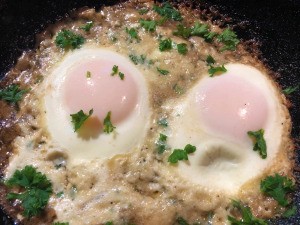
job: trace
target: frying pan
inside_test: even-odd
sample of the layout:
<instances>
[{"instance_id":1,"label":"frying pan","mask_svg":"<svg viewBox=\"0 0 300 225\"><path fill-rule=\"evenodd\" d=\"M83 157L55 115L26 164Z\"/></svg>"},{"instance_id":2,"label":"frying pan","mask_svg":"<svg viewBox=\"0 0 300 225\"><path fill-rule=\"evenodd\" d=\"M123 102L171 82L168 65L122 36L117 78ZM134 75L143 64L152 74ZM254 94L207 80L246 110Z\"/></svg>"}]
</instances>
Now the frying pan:
<instances>
[{"instance_id":1,"label":"frying pan","mask_svg":"<svg viewBox=\"0 0 300 225\"><path fill-rule=\"evenodd\" d=\"M280 74L277 80L283 88L300 84L300 0L224 0L201 0L201 4L200 8L207 11L213 21L220 21L227 25L233 26L239 37L245 41L253 41L259 44L259 48L262 52L261 59L276 73ZM2 78L13 65L24 50L33 49L35 41L35 35L45 29L48 25L62 18L73 9L80 8L86 6L99 8L104 4L111 5L117 2L113 0L43 0L0 0L0 78ZM300 90L288 97L292 106L290 110L293 122L293 126L292 135L296 141L300 139ZM300 224L300 192L298 189L294 195L294 201L298 208L296 216L286 219L271 220L269 224L290 225ZM0 224L7 225L14 224L5 214L0 208ZM297 165L300 165L300 152L296 156ZM195 7L199 7L196 0L189 0ZM232 19L226 19L215 12L218 11L226 17ZM299 179L300 173L295 170L295 176ZM299 152L299 146L296 146L296 151Z\"/></svg>"}]
</instances>

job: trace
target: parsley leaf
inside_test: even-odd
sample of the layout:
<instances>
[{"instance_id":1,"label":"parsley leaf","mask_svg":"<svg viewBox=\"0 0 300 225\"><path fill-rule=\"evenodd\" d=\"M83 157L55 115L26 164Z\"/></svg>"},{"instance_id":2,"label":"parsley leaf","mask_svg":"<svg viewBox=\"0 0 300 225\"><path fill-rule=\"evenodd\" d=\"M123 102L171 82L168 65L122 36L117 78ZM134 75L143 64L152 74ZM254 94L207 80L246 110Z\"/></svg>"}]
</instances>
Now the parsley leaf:
<instances>
[{"instance_id":1,"label":"parsley leaf","mask_svg":"<svg viewBox=\"0 0 300 225\"><path fill-rule=\"evenodd\" d=\"M210 66L210 67L208 71L208 72L210 75L210 77L212 77L217 73L223 73L227 71L227 70L224 66L224 65L220 66L216 66L218 67Z\"/></svg>"},{"instance_id":2,"label":"parsley leaf","mask_svg":"<svg viewBox=\"0 0 300 225\"><path fill-rule=\"evenodd\" d=\"M203 36L209 33L208 26L207 24L200 24L199 22L195 22L195 24L191 29L191 34L192 36L196 36L205 37Z\"/></svg>"},{"instance_id":3,"label":"parsley leaf","mask_svg":"<svg viewBox=\"0 0 300 225\"><path fill-rule=\"evenodd\" d=\"M87 21L89 22L85 22L87 23L79 28L83 30L85 30L83 31L89 32L91 28L93 25L93 21Z\"/></svg>"},{"instance_id":4,"label":"parsley leaf","mask_svg":"<svg viewBox=\"0 0 300 225\"><path fill-rule=\"evenodd\" d=\"M167 18L167 19L171 19L175 21L181 21L183 19L179 11L174 8L169 2L164 2L162 5L162 7L160 7L156 5L154 5L153 10L160 15Z\"/></svg>"},{"instance_id":5,"label":"parsley leaf","mask_svg":"<svg viewBox=\"0 0 300 225\"><path fill-rule=\"evenodd\" d=\"M178 217L176 220L176 222L180 225L189 225L189 224L186 220L181 217Z\"/></svg>"},{"instance_id":6,"label":"parsley leaf","mask_svg":"<svg viewBox=\"0 0 300 225\"><path fill-rule=\"evenodd\" d=\"M272 197L277 201L279 205L283 206L287 206L289 203L287 198L286 197L287 194L295 190L295 186L292 180L285 176L282 176L276 173L274 176L269 176L262 180L260 186L260 190L265 194Z\"/></svg>"},{"instance_id":7,"label":"parsley leaf","mask_svg":"<svg viewBox=\"0 0 300 225\"><path fill-rule=\"evenodd\" d=\"M145 8L141 8L143 9L139 9L138 12L140 15L144 15L144 14L148 13L149 9Z\"/></svg>"},{"instance_id":8,"label":"parsley leaf","mask_svg":"<svg viewBox=\"0 0 300 225\"><path fill-rule=\"evenodd\" d=\"M286 218L291 217L295 215L296 215L297 211L297 207L295 205L293 206L292 207L287 209L282 215L282 216Z\"/></svg>"},{"instance_id":9,"label":"parsley leaf","mask_svg":"<svg viewBox=\"0 0 300 225\"><path fill-rule=\"evenodd\" d=\"M168 39L160 40L159 46L159 50L162 51L166 51L172 49L172 41L169 37Z\"/></svg>"},{"instance_id":10,"label":"parsley leaf","mask_svg":"<svg viewBox=\"0 0 300 225\"><path fill-rule=\"evenodd\" d=\"M252 138L254 143L253 150L258 152L262 159L265 159L267 156L267 148L265 140L263 136L264 135L264 131L265 130L261 129L257 131L249 131L247 132L248 136Z\"/></svg>"},{"instance_id":11,"label":"parsley leaf","mask_svg":"<svg viewBox=\"0 0 300 225\"><path fill-rule=\"evenodd\" d=\"M158 68L156 68L159 73L163 75L168 75L169 73L169 71L167 70L161 69L157 67Z\"/></svg>"},{"instance_id":12,"label":"parsley leaf","mask_svg":"<svg viewBox=\"0 0 300 225\"><path fill-rule=\"evenodd\" d=\"M121 80L124 80L125 75L123 74L125 73L120 72L117 65L114 65L112 69L112 71L111 75L113 76L117 74L118 74Z\"/></svg>"},{"instance_id":13,"label":"parsley leaf","mask_svg":"<svg viewBox=\"0 0 300 225\"><path fill-rule=\"evenodd\" d=\"M181 149L175 149L172 154L168 157L168 162L172 163L176 163L180 160L188 160L188 154L190 154L196 151L196 147L189 144L187 144L183 150Z\"/></svg>"},{"instance_id":14,"label":"parsley leaf","mask_svg":"<svg viewBox=\"0 0 300 225\"><path fill-rule=\"evenodd\" d=\"M52 224L54 225L69 225L69 222L56 222L54 223Z\"/></svg>"},{"instance_id":15,"label":"parsley leaf","mask_svg":"<svg viewBox=\"0 0 300 225\"><path fill-rule=\"evenodd\" d=\"M134 28L130 28L129 30L126 26L126 31L129 35L131 39L134 39L139 40L138 33L136 29Z\"/></svg>"},{"instance_id":16,"label":"parsley leaf","mask_svg":"<svg viewBox=\"0 0 300 225\"><path fill-rule=\"evenodd\" d=\"M209 43L213 41L213 40L217 35L217 33L215 32L210 32L206 33L203 37L207 43L208 41Z\"/></svg>"},{"instance_id":17,"label":"parsley leaf","mask_svg":"<svg viewBox=\"0 0 300 225\"><path fill-rule=\"evenodd\" d=\"M177 47L178 53L179 53L183 55L184 55L188 52L187 45L188 44L182 43L178 44L177 43Z\"/></svg>"},{"instance_id":18,"label":"parsley leaf","mask_svg":"<svg viewBox=\"0 0 300 225\"><path fill-rule=\"evenodd\" d=\"M165 151L167 147L167 142L166 144L167 138L167 136L161 133L160 134L159 139L157 140L155 144L157 145L158 153L161 154Z\"/></svg>"},{"instance_id":19,"label":"parsley leaf","mask_svg":"<svg viewBox=\"0 0 300 225\"><path fill-rule=\"evenodd\" d=\"M141 27L143 27L146 31L153 32L157 29L156 28L157 22L153 20L147 20L141 19L139 20Z\"/></svg>"},{"instance_id":20,"label":"parsley leaf","mask_svg":"<svg viewBox=\"0 0 300 225\"><path fill-rule=\"evenodd\" d=\"M69 30L66 30L64 29L60 31L56 37L55 42L58 47L66 49L70 49L68 48L74 49L78 48L84 43L85 39L80 35L78 35Z\"/></svg>"},{"instance_id":21,"label":"parsley leaf","mask_svg":"<svg viewBox=\"0 0 300 225\"><path fill-rule=\"evenodd\" d=\"M208 55L206 59L206 62L208 66L210 66L216 62L214 58L210 55Z\"/></svg>"},{"instance_id":22,"label":"parsley leaf","mask_svg":"<svg viewBox=\"0 0 300 225\"><path fill-rule=\"evenodd\" d=\"M27 165L21 170L16 170L11 178L4 183L10 188L15 186L25 188L24 192L20 193L10 193L7 195L7 199L11 200L16 199L21 200L24 210L23 215L28 218L40 214L47 204L51 194L52 194L52 185L45 175L38 171L32 166Z\"/></svg>"},{"instance_id":23,"label":"parsley leaf","mask_svg":"<svg viewBox=\"0 0 300 225\"><path fill-rule=\"evenodd\" d=\"M117 127L114 127L111 121L111 111L109 111L106 116L103 123L104 125L104 132L108 134L112 132L113 132L113 130Z\"/></svg>"},{"instance_id":24,"label":"parsley leaf","mask_svg":"<svg viewBox=\"0 0 300 225\"><path fill-rule=\"evenodd\" d=\"M230 221L231 225L268 225L267 222L254 216L253 215L249 207L248 206L244 206L238 201L233 200L232 203L232 205L240 211L242 215L242 219L240 220L237 219L231 216L228 216L228 220Z\"/></svg>"},{"instance_id":25,"label":"parsley leaf","mask_svg":"<svg viewBox=\"0 0 300 225\"><path fill-rule=\"evenodd\" d=\"M74 114L70 114L71 118L72 118L71 122L73 123L74 128L74 132L76 132L84 123L93 113L93 109L91 109L88 114L85 114L82 109L78 112Z\"/></svg>"},{"instance_id":26,"label":"parsley leaf","mask_svg":"<svg viewBox=\"0 0 300 225\"><path fill-rule=\"evenodd\" d=\"M109 221L104 224L105 225L113 225L113 222L111 221Z\"/></svg>"},{"instance_id":27,"label":"parsley leaf","mask_svg":"<svg viewBox=\"0 0 300 225\"><path fill-rule=\"evenodd\" d=\"M167 118L160 118L157 123L161 126L166 127L168 126L168 123Z\"/></svg>"},{"instance_id":28,"label":"parsley leaf","mask_svg":"<svg viewBox=\"0 0 300 225\"><path fill-rule=\"evenodd\" d=\"M149 65L150 65L154 64L153 60L149 59L151 60L147 60L145 55L141 55L139 56L131 54L130 53L129 57L131 60L135 65L147 63Z\"/></svg>"},{"instance_id":29,"label":"parsley leaf","mask_svg":"<svg viewBox=\"0 0 300 225\"><path fill-rule=\"evenodd\" d=\"M235 50L238 43L239 43L239 38L238 40L237 36L234 31L233 31L228 28L227 28L220 34L219 34L217 38L220 43L221 41L224 45L221 49L221 51L230 50Z\"/></svg>"},{"instance_id":30,"label":"parsley leaf","mask_svg":"<svg viewBox=\"0 0 300 225\"><path fill-rule=\"evenodd\" d=\"M285 94L288 95L289 95L298 90L300 85L299 84L296 86L292 87L288 87L281 91Z\"/></svg>"},{"instance_id":31,"label":"parsley leaf","mask_svg":"<svg viewBox=\"0 0 300 225\"><path fill-rule=\"evenodd\" d=\"M173 32L174 35L179 36L180 36L186 39L190 37L191 35L192 29L190 28L184 27L184 25L182 24L178 24L177 26L177 30Z\"/></svg>"},{"instance_id":32,"label":"parsley leaf","mask_svg":"<svg viewBox=\"0 0 300 225\"><path fill-rule=\"evenodd\" d=\"M18 85L14 84L11 85L5 88L0 90L0 99L4 100L9 103L16 103L22 99L23 94L27 93L30 90L28 89L24 90L20 89Z\"/></svg>"}]
</instances>

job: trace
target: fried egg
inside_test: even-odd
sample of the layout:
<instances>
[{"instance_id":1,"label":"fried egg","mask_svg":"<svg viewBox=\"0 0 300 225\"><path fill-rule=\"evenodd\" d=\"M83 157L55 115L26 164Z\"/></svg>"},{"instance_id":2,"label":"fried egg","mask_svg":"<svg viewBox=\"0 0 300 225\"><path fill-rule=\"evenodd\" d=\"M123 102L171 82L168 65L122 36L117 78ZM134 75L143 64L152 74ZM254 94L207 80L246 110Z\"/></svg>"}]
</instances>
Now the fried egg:
<instances>
[{"instance_id":1,"label":"fried egg","mask_svg":"<svg viewBox=\"0 0 300 225\"><path fill-rule=\"evenodd\" d=\"M177 171L192 182L202 185L209 189L213 189L225 191L231 194L239 191L240 187L248 181L262 174L265 169L268 168L280 149L282 131L283 133L282 125L285 121L285 119L281 104L274 96L276 96L276 91L265 74L251 66L240 64L226 64L227 71L223 74L211 78L207 73L187 95L183 101L170 101L177 106L166 105L165 108L174 108L171 122L169 143L172 148L178 148L183 146L187 143L191 143L197 147L197 151L191 156L189 161L178 165ZM266 140L268 155L267 159L262 159L257 151L253 151L253 143L251 139L247 134L248 131L256 131L264 128L264 136Z\"/></svg>"}]
</instances>

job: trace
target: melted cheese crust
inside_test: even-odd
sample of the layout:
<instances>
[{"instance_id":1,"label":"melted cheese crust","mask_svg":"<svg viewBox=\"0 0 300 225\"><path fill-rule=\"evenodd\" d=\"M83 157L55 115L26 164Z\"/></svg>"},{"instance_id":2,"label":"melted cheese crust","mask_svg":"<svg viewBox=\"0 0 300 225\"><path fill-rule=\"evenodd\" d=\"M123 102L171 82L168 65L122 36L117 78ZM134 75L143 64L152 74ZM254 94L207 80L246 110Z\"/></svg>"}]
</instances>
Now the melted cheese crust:
<instances>
[{"instance_id":1,"label":"melted cheese crust","mask_svg":"<svg viewBox=\"0 0 300 225\"><path fill-rule=\"evenodd\" d=\"M282 134L279 152L268 168L259 177L247 182L234 197L229 194L191 183L179 176L169 165L167 161L169 153L158 155L155 143L159 133L164 131L156 122L161 118L170 116L167 110L162 107L165 103L173 99L182 100L186 94L202 77L206 76L208 68L205 61L208 54L212 55L220 65L228 62L254 65L265 74L269 74L268 70L255 58L245 51L241 45L235 52L226 51L220 55L218 43L211 44L206 42L201 37L195 37L185 40L172 34L176 27L176 23L168 20L161 26L157 26L156 32L150 33L139 27L139 18L159 20L159 16L151 10L146 15L139 15L138 9L147 8L151 9L154 3L150 1L132 1L115 6L103 8L100 12L90 9L79 12L77 18L60 23L48 29L48 33L41 42L32 60L40 66L32 70L24 71L22 80L29 76L32 81L32 91L21 105L18 117L23 135L14 140L14 151L6 171L6 178L10 177L15 170L30 164L36 167L52 181L55 194L50 199L49 206L56 211L56 221L66 221L71 225L92 224L103 224L108 221L114 221L114 224L133 223L137 225L155 225L160 224L169 225L174 224L178 216L185 218L191 223L198 222L212 222L212 224L227 224L227 216L229 212L230 198L240 199L250 206L254 215L262 217L273 217L276 213L276 204L274 200L267 198L260 193L259 186L260 180L267 175L276 172L291 176L292 163L289 158L293 149L293 145L289 136L291 123L284 96L280 94L276 85L270 77L266 77L274 88L280 109L285 122L281 124ZM147 131L147 137L143 142L142 147L133 149L130 153L118 155L104 161L93 160L72 165L68 164L68 155L60 147L51 140L51 135L45 125L45 120L43 100L40 96L44 92L43 83L36 82L37 74L41 74L45 77L50 76L55 67L64 57L66 53L55 46L54 38L50 38L51 34L55 34L62 29L70 29L85 36L87 45L102 48L111 48L124 56L147 57L136 65L147 81L149 94L150 107L152 112L151 123ZM161 36L165 38L171 37L174 42L188 44L188 51L187 55L178 54L176 48L166 52L159 52L158 45ZM193 24L193 21L200 21L197 14L186 8L179 9L187 23ZM137 28L140 41L131 40L126 32L125 27L132 27ZM91 31L87 33L77 28L90 20L95 21ZM170 71L169 76L163 76L158 73L157 67ZM222 32L219 27L211 25L211 31Z\"/></svg>"}]
</instances>

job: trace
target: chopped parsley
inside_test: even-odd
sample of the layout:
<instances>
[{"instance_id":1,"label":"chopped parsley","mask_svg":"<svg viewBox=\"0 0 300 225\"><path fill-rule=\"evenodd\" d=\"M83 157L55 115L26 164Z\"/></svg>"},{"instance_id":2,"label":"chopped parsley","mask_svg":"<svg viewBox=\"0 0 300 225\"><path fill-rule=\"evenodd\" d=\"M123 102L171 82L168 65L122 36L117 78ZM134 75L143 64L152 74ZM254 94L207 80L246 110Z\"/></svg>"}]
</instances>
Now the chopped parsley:
<instances>
[{"instance_id":1,"label":"chopped parsley","mask_svg":"<svg viewBox=\"0 0 300 225\"><path fill-rule=\"evenodd\" d=\"M210 55L208 55L206 59L206 62L208 66L210 66L216 62L214 58Z\"/></svg>"},{"instance_id":2,"label":"chopped parsley","mask_svg":"<svg viewBox=\"0 0 300 225\"><path fill-rule=\"evenodd\" d=\"M165 127L169 126L168 125L168 123L167 118L160 118L157 123L158 123L158 125Z\"/></svg>"},{"instance_id":3,"label":"chopped parsley","mask_svg":"<svg viewBox=\"0 0 300 225\"><path fill-rule=\"evenodd\" d=\"M120 72L118 66L116 65L114 65L112 69L112 71L111 75L113 76L117 74L118 74L121 80L124 80L125 75L123 74L125 73Z\"/></svg>"},{"instance_id":4,"label":"chopped parsley","mask_svg":"<svg viewBox=\"0 0 300 225\"><path fill-rule=\"evenodd\" d=\"M203 37L207 43L208 41L209 43L213 41L213 40L218 34L215 32L210 32L206 33Z\"/></svg>"},{"instance_id":5,"label":"chopped parsley","mask_svg":"<svg viewBox=\"0 0 300 225\"><path fill-rule=\"evenodd\" d=\"M217 39L218 41L223 43L224 45L221 49L221 51L232 50L232 51L236 49L237 44L239 43L239 39L237 37L236 33L228 28L222 32L222 33L218 35Z\"/></svg>"},{"instance_id":6,"label":"chopped parsley","mask_svg":"<svg viewBox=\"0 0 300 225\"><path fill-rule=\"evenodd\" d=\"M104 224L105 225L113 225L113 222L111 221L109 221Z\"/></svg>"},{"instance_id":7,"label":"chopped parsley","mask_svg":"<svg viewBox=\"0 0 300 225\"><path fill-rule=\"evenodd\" d=\"M139 38L138 33L136 29L134 28L130 28L129 30L126 26L126 33L128 33L131 39L136 39L138 42Z\"/></svg>"},{"instance_id":8,"label":"chopped parsley","mask_svg":"<svg viewBox=\"0 0 300 225\"><path fill-rule=\"evenodd\" d=\"M190 154L196 151L196 147L192 145L188 144L183 148L185 149L175 149L172 154L168 157L168 162L172 163L176 163L180 160L188 160L188 154Z\"/></svg>"},{"instance_id":9,"label":"chopped parsley","mask_svg":"<svg viewBox=\"0 0 300 225\"><path fill-rule=\"evenodd\" d=\"M85 41L85 39L80 35L78 35L73 32L72 31L63 29L63 30L60 31L56 37L55 42L58 47L65 49L73 49L80 48L80 47Z\"/></svg>"},{"instance_id":10,"label":"chopped parsley","mask_svg":"<svg viewBox=\"0 0 300 225\"><path fill-rule=\"evenodd\" d=\"M154 5L153 10L157 13L163 17L168 18L166 19L171 19L175 21L181 21L183 19L179 11L174 8L169 2L164 2L161 7L156 5Z\"/></svg>"},{"instance_id":11,"label":"chopped parsley","mask_svg":"<svg viewBox=\"0 0 300 225\"><path fill-rule=\"evenodd\" d=\"M162 51L166 51L172 49L172 41L169 37L168 39L160 40L159 45L159 50Z\"/></svg>"},{"instance_id":12,"label":"chopped parsley","mask_svg":"<svg viewBox=\"0 0 300 225\"><path fill-rule=\"evenodd\" d=\"M179 53L183 55L187 54L188 50L187 48L187 44L183 43L179 43L181 44L177 44L177 48L178 52Z\"/></svg>"},{"instance_id":13,"label":"chopped parsley","mask_svg":"<svg viewBox=\"0 0 300 225\"><path fill-rule=\"evenodd\" d=\"M89 71L87 71L86 76L86 78L91 78L91 72Z\"/></svg>"},{"instance_id":14,"label":"chopped parsley","mask_svg":"<svg viewBox=\"0 0 300 225\"><path fill-rule=\"evenodd\" d=\"M185 91L183 87L182 87L177 84L176 83L173 87L173 89L175 93L180 95L184 93Z\"/></svg>"},{"instance_id":15,"label":"chopped parsley","mask_svg":"<svg viewBox=\"0 0 300 225\"><path fill-rule=\"evenodd\" d=\"M131 60L135 65L147 63L148 63L149 65L154 63L153 62L152 60L147 60L145 55L141 55L139 56L131 54L130 53L129 57Z\"/></svg>"},{"instance_id":16,"label":"chopped parsley","mask_svg":"<svg viewBox=\"0 0 300 225\"><path fill-rule=\"evenodd\" d=\"M286 95L289 95L298 90L300 85L298 83L298 85L293 87L289 87L285 88L282 92Z\"/></svg>"},{"instance_id":17,"label":"chopped parsley","mask_svg":"<svg viewBox=\"0 0 300 225\"><path fill-rule=\"evenodd\" d=\"M146 31L153 32L157 29L156 28L157 22L153 20L148 20L140 19L140 22L139 20L141 27L143 27Z\"/></svg>"},{"instance_id":18,"label":"chopped parsley","mask_svg":"<svg viewBox=\"0 0 300 225\"><path fill-rule=\"evenodd\" d=\"M64 193L65 192L61 191L57 193L56 192L56 196L59 198L60 198L64 197Z\"/></svg>"},{"instance_id":19,"label":"chopped parsley","mask_svg":"<svg viewBox=\"0 0 300 225\"><path fill-rule=\"evenodd\" d=\"M79 28L85 31L88 32L89 32L93 25L93 21L90 21L86 22L87 23Z\"/></svg>"},{"instance_id":20,"label":"chopped parsley","mask_svg":"<svg viewBox=\"0 0 300 225\"><path fill-rule=\"evenodd\" d=\"M215 67L211 65L208 71L208 72L210 76L211 77L212 77L216 74L220 74L225 72L228 70L223 66L225 65Z\"/></svg>"},{"instance_id":21,"label":"chopped parsley","mask_svg":"<svg viewBox=\"0 0 300 225\"><path fill-rule=\"evenodd\" d=\"M4 183L10 188L15 187L20 187L25 189L22 193L9 193L6 198L9 200L19 199L24 209L23 215L28 218L35 216L41 213L48 203L49 198L52 193L52 185L45 175L37 171L32 165L27 165L21 170L16 170L11 178Z\"/></svg>"},{"instance_id":22,"label":"chopped parsley","mask_svg":"<svg viewBox=\"0 0 300 225\"><path fill-rule=\"evenodd\" d=\"M291 217L295 215L296 215L297 211L297 208L294 204L292 207L287 209L282 215L282 216L286 218Z\"/></svg>"},{"instance_id":23,"label":"chopped parsley","mask_svg":"<svg viewBox=\"0 0 300 225\"><path fill-rule=\"evenodd\" d=\"M180 36L186 39L190 37L192 32L192 29L190 28L184 27L184 25L182 24L178 24L177 26L177 30L176 30L172 33L177 36Z\"/></svg>"},{"instance_id":24,"label":"chopped parsley","mask_svg":"<svg viewBox=\"0 0 300 225\"><path fill-rule=\"evenodd\" d=\"M93 113L93 109L91 109L88 114L85 114L82 109L78 112L74 114L70 114L71 118L72 118L71 122L73 123L74 128L74 132L76 132L84 123Z\"/></svg>"},{"instance_id":25,"label":"chopped parsley","mask_svg":"<svg viewBox=\"0 0 300 225\"><path fill-rule=\"evenodd\" d=\"M25 89L25 90L20 89L18 85L14 84L11 85L5 88L0 90L0 99L1 99L9 103L16 103L21 100L23 95L29 91L29 89Z\"/></svg>"},{"instance_id":26,"label":"chopped parsley","mask_svg":"<svg viewBox=\"0 0 300 225\"><path fill-rule=\"evenodd\" d=\"M114 127L111 121L111 111L109 111L106 116L103 123L104 124L104 128L103 131L108 134L112 132L113 132L113 130L117 127Z\"/></svg>"},{"instance_id":27,"label":"chopped parsley","mask_svg":"<svg viewBox=\"0 0 300 225\"><path fill-rule=\"evenodd\" d=\"M199 22L195 22L195 24L191 29L191 35L194 36L198 36L203 37L209 33L208 25L206 24L200 24Z\"/></svg>"},{"instance_id":28,"label":"chopped parsley","mask_svg":"<svg viewBox=\"0 0 300 225\"><path fill-rule=\"evenodd\" d=\"M52 224L54 225L69 225L69 222L56 222L54 223Z\"/></svg>"},{"instance_id":29,"label":"chopped parsley","mask_svg":"<svg viewBox=\"0 0 300 225\"><path fill-rule=\"evenodd\" d=\"M267 148L265 140L263 136L264 135L264 131L265 130L261 129L257 131L248 131L247 133L249 137L253 139L254 144L253 149L254 151L258 151L258 152L262 159L265 159L267 156Z\"/></svg>"},{"instance_id":30,"label":"chopped parsley","mask_svg":"<svg viewBox=\"0 0 300 225\"><path fill-rule=\"evenodd\" d=\"M143 9L139 9L138 12L140 15L143 15L149 12L149 9L145 8L141 8Z\"/></svg>"},{"instance_id":31,"label":"chopped parsley","mask_svg":"<svg viewBox=\"0 0 300 225\"><path fill-rule=\"evenodd\" d=\"M162 154L167 148L167 136L161 133L160 134L159 139L157 140L155 144L157 145L157 149L159 154Z\"/></svg>"},{"instance_id":32,"label":"chopped parsley","mask_svg":"<svg viewBox=\"0 0 300 225\"><path fill-rule=\"evenodd\" d=\"M248 206L244 206L238 201L232 200L232 205L240 211L242 218L239 220L234 217L230 216L228 216L228 219L231 224L232 225L267 225L269 224L265 221L254 216L253 215L249 207Z\"/></svg>"},{"instance_id":33,"label":"chopped parsley","mask_svg":"<svg viewBox=\"0 0 300 225\"><path fill-rule=\"evenodd\" d=\"M269 176L265 178L265 179L261 181L260 188L261 192L269 196L274 198L278 203L280 205L286 207L289 203L288 199L287 198L287 194L295 190L295 185L292 180L285 176L282 176L276 173L274 176Z\"/></svg>"},{"instance_id":34,"label":"chopped parsley","mask_svg":"<svg viewBox=\"0 0 300 225\"><path fill-rule=\"evenodd\" d=\"M170 73L168 72L170 71L166 70L156 67L157 71L161 74L163 75L167 75Z\"/></svg>"},{"instance_id":35,"label":"chopped parsley","mask_svg":"<svg viewBox=\"0 0 300 225\"><path fill-rule=\"evenodd\" d=\"M184 218L180 217L179 216L176 220L176 222L180 225L189 225L189 224Z\"/></svg>"}]
</instances>

